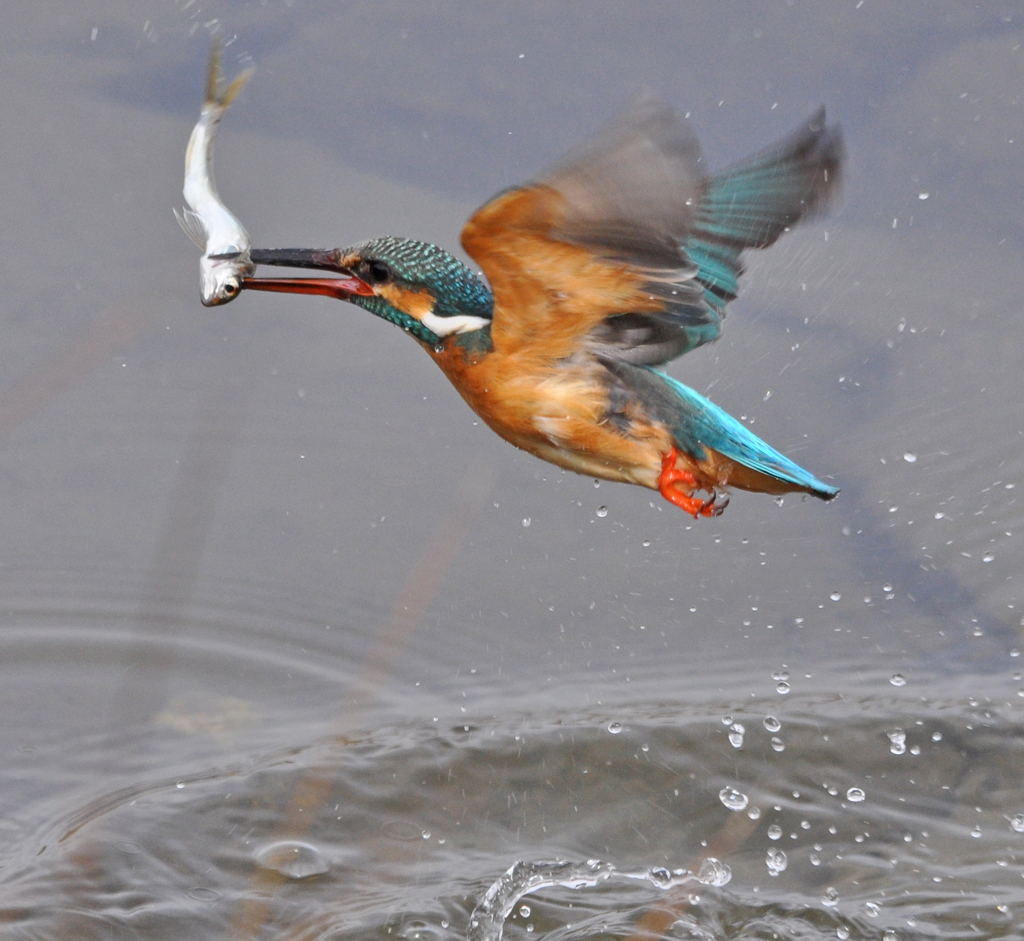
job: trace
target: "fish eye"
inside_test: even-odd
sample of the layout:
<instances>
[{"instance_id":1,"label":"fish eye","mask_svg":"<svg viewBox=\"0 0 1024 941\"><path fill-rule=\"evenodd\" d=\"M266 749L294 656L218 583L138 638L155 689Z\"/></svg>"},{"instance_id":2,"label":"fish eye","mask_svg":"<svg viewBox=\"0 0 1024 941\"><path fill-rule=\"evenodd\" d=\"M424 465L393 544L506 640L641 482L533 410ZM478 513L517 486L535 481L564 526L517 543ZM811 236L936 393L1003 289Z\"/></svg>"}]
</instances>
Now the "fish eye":
<instances>
[{"instance_id":1,"label":"fish eye","mask_svg":"<svg viewBox=\"0 0 1024 941\"><path fill-rule=\"evenodd\" d=\"M233 296L238 292L238 287L235 283L231 282L227 282L223 288L223 293L229 296Z\"/></svg>"},{"instance_id":2,"label":"fish eye","mask_svg":"<svg viewBox=\"0 0 1024 941\"><path fill-rule=\"evenodd\" d=\"M392 274L390 267L386 263L376 260L369 262L366 269L368 274L368 278L371 284L382 284L391 280Z\"/></svg>"}]
</instances>

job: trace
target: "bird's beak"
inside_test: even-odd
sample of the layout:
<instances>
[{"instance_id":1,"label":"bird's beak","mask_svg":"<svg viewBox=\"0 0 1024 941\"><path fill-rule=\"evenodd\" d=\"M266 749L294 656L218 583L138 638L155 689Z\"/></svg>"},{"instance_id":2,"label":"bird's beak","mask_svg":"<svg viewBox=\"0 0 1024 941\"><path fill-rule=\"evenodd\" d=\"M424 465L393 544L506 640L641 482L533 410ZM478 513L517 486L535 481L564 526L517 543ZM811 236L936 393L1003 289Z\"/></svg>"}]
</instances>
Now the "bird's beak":
<instances>
[{"instance_id":1,"label":"bird's beak","mask_svg":"<svg viewBox=\"0 0 1024 941\"><path fill-rule=\"evenodd\" d=\"M374 290L350 270L339 263L337 250L286 249L254 250L250 252L250 260L256 265L272 265L296 268L309 268L335 272L339 277L324 278L245 278L241 285L243 289L275 292L321 295L347 300L354 296L374 296Z\"/></svg>"}]
</instances>

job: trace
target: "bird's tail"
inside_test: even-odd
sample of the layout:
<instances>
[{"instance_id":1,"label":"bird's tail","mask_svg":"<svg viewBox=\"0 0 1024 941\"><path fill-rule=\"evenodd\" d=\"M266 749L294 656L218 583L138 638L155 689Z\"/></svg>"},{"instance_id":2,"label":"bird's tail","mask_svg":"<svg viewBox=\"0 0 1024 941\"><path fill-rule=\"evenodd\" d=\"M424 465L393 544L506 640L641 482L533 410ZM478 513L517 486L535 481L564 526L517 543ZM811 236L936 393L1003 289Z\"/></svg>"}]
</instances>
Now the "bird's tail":
<instances>
[{"instance_id":1,"label":"bird's tail","mask_svg":"<svg viewBox=\"0 0 1024 941\"><path fill-rule=\"evenodd\" d=\"M763 441L742 424L708 399L675 379L651 368L616 363L608 365L621 379L638 392L651 408L654 416L670 428L676 446L699 460L706 458L706 449L711 448L727 459L771 480L762 483L781 482L788 486L777 489L766 486L750 486L734 483L747 489L783 492L787 489L802 491L828 501L838 494L838 489L820 480Z\"/></svg>"},{"instance_id":2,"label":"bird's tail","mask_svg":"<svg viewBox=\"0 0 1024 941\"><path fill-rule=\"evenodd\" d=\"M709 447L731 460L768 477L784 482L824 500L830 500L838 494L838 489L820 480L770 446L737 420L705 397L669 376L659 374L669 385L678 398L679 404L673 432L679 443L688 453L700 455L704 446Z\"/></svg>"}]
</instances>

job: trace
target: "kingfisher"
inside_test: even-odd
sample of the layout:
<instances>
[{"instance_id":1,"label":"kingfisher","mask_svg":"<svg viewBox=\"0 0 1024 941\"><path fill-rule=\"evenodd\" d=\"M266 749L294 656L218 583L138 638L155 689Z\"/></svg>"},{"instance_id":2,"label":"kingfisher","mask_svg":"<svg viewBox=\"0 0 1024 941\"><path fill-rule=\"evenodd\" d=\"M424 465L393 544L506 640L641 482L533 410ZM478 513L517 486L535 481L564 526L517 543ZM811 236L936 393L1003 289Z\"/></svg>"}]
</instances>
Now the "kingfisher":
<instances>
[{"instance_id":1,"label":"kingfisher","mask_svg":"<svg viewBox=\"0 0 1024 941\"><path fill-rule=\"evenodd\" d=\"M767 248L801 219L825 210L840 181L844 152L839 126L826 126L824 107L782 141L715 175L708 174L696 135L672 108L649 95L639 98L590 142L533 182L498 193L468 220L460 237L465 252L480 265L487 282L448 252L430 243L395 237L376 238L342 249L252 249L252 263L331 272L329 277L245 278L244 289L330 296L350 302L402 328L424 348L469 405L496 434L533 455L579 474L648 487L696 518L718 516L728 503L728 487L774 495L798 491L828 501L839 492L777 451L703 395L662 371L665 363L718 338L728 302L736 297L746 249Z\"/></svg>"}]
</instances>

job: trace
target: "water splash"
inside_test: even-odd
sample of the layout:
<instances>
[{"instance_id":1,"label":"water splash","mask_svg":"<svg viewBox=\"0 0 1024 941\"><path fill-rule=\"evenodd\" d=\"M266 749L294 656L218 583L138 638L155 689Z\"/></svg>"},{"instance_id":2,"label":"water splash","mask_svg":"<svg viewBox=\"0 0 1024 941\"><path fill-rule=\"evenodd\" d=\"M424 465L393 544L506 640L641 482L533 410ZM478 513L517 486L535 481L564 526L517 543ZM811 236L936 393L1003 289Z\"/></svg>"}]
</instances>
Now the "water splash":
<instances>
[{"instance_id":1,"label":"water splash","mask_svg":"<svg viewBox=\"0 0 1024 941\"><path fill-rule=\"evenodd\" d=\"M467 935L468 941L500 941L505 921L523 897L546 888L559 887L575 889L592 888L612 878L647 882L658 889L665 890L693 881L709 886L718 887L726 885L733 877L729 866L717 859L710 857L703 859L697 874L687 869L670 870L664 867L632 872L617 870L611 863L595 859L584 862L556 861L516 862L489 888L471 915Z\"/></svg>"},{"instance_id":2,"label":"water splash","mask_svg":"<svg viewBox=\"0 0 1024 941\"><path fill-rule=\"evenodd\" d=\"M595 886L609 878L615 872L612 864L597 860L590 860L584 863L562 861L516 862L490 887L471 915L467 935L469 941L500 941L505 921L521 898L540 889L559 886L577 889Z\"/></svg>"},{"instance_id":3,"label":"water splash","mask_svg":"<svg viewBox=\"0 0 1024 941\"><path fill-rule=\"evenodd\" d=\"M299 880L326 873L330 868L322 853L315 847L299 841L282 841L264 847L257 852L255 858L257 863L262 867L279 873L289 878Z\"/></svg>"}]
</instances>

